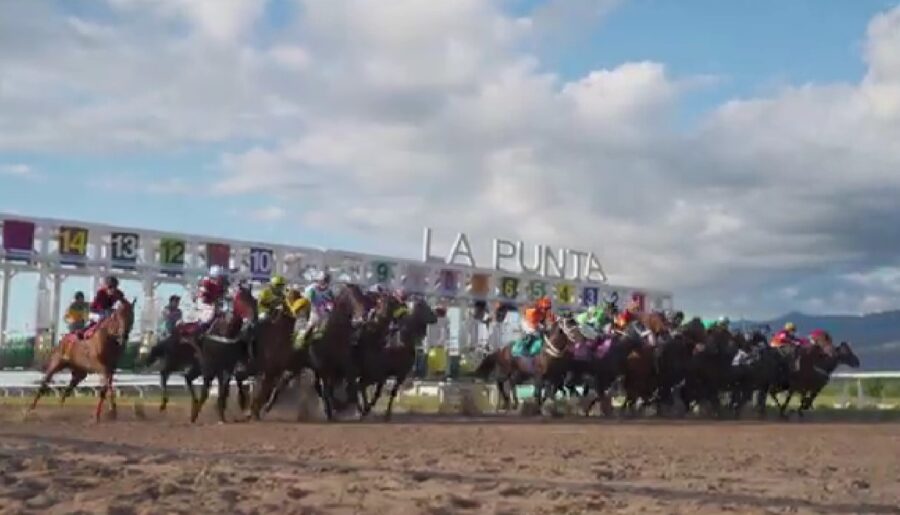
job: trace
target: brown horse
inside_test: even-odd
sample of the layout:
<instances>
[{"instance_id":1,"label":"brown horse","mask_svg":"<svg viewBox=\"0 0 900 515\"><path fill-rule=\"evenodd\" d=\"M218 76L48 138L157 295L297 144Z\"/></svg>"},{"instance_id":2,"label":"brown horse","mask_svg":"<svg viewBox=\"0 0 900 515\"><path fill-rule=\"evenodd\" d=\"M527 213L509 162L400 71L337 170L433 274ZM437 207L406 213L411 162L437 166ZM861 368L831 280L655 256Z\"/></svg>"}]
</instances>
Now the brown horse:
<instances>
[{"instance_id":1,"label":"brown horse","mask_svg":"<svg viewBox=\"0 0 900 515\"><path fill-rule=\"evenodd\" d=\"M196 421L208 397L213 378L218 384L217 410L220 422L225 423L225 413L231 378L234 377L237 384L241 410L245 410L247 406L246 392L243 383L244 376L238 373L237 367L242 364L248 366L250 360L249 351L252 341L252 332L246 330L246 324L255 325L258 317L257 305L248 286L240 286L232 302L232 309L216 317L208 331L187 339L198 348L198 358L203 383L199 398L192 403L191 422Z\"/></svg>"},{"instance_id":2,"label":"brown horse","mask_svg":"<svg viewBox=\"0 0 900 515\"><path fill-rule=\"evenodd\" d=\"M358 406L358 395L356 363L353 356L352 345L355 329L362 324L367 313L367 299L358 286L353 284L347 284L335 299L332 311L328 316L321 331L321 336L317 337L310 336L312 341L307 344L311 363L321 383L321 395L328 420L334 420L335 388L341 383L345 383L348 399L352 405Z\"/></svg>"},{"instance_id":3,"label":"brown horse","mask_svg":"<svg viewBox=\"0 0 900 515\"><path fill-rule=\"evenodd\" d=\"M259 323L256 327L253 341L254 349L254 369L257 384L255 385L253 398L251 402L251 415L254 419L259 420L261 410L271 397L275 388L289 366L294 353L294 346L293 337L296 323L296 319L285 306L275 310L271 316Z\"/></svg>"},{"instance_id":4,"label":"brown horse","mask_svg":"<svg viewBox=\"0 0 900 515\"><path fill-rule=\"evenodd\" d=\"M393 376L394 380L384 420L390 420L392 413L392 407L399 390L414 366L416 357L416 349L426 336L427 326L438 321L435 313L424 299L418 299L411 310L399 320L399 330L396 334L397 344L381 345L380 351L375 353L367 352L361 368L360 386L364 403L364 413L368 413L377 402L387 379ZM365 402L365 388L375 383L376 389L371 402Z\"/></svg>"},{"instance_id":5,"label":"brown horse","mask_svg":"<svg viewBox=\"0 0 900 515\"><path fill-rule=\"evenodd\" d=\"M505 386L509 386L512 396L514 409L518 408L517 386L526 380L532 379L534 386L534 397L538 407L542 407L545 399L555 397L557 390L561 387L569 368L568 363L570 358L567 348L573 341L565 332L575 333L578 324L570 317L555 320L544 336L540 353L532 359L512 356L512 343L493 352L485 357L473 374L476 378L487 379L493 372L496 376L496 383L503 400L505 410L510 410L510 396L506 391ZM547 395L543 394L547 386Z\"/></svg>"},{"instance_id":6,"label":"brown horse","mask_svg":"<svg viewBox=\"0 0 900 515\"><path fill-rule=\"evenodd\" d=\"M131 303L123 298L117 305L112 314L98 324L94 330L86 332L87 339L80 340L76 334L66 335L52 352L46 370L45 375L30 407L30 412L35 409L40 398L48 389L49 384L55 374L64 369L70 369L71 379L60 400L61 405L90 372L102 374L104 379L98 403L95 410L95 420L99 422L104 402L109 394L111 416L116 417L115 391L113 387L113 378L117 364L134 323L134 307L136 299Z\"/></svg>"},{"instance_id":7,"label":"brown horse","mask_svg":"<svg viewBox=\"0 0 900 515\"><path fill-rule=\"evenodd\" d=\"M811 409L814 401L823 388L828 384L831 375L837 367L842 364L855 368L859 367L860 361L846 341L835 347L830 336L827 332L822 332L811 339L811 345L797 348L799 363L799 367L791 372L788 383L788 394L783 404L779 404L781 418L787 418L787 409L792 397L796 393L801 396L801 403L797 411L798 416L802 417L805 411ZM776 394L772 392L773 399Z\"/></svg>"},{"instance_id":8,"label":"brown horse","mask_svg":"<svg viewBox=\"0 0 900 515\"><path fill-rule=\"evenodd\" d=\"M669 326L663 315L657 312L640 312L635 314L635 331L626 331L625 338L638 338L642 340L641 345L637 345L626 358L625 372L622 385L626 396L622 409L622 413L634 413L638 400L642 400L642 407L655 398L658 385L657 368L656 364L658 355L664 343L663 339L669 335Z\"/></svg>"}]
</instances>

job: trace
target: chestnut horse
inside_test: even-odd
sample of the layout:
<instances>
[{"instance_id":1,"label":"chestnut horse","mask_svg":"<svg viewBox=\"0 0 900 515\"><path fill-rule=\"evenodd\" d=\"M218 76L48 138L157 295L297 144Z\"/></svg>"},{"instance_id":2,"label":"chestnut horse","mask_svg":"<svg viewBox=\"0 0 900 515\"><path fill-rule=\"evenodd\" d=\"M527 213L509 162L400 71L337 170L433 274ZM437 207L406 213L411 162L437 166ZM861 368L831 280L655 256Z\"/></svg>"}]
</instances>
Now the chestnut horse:
<instances>
[{"instance_id":1,"label":"chestnut horse","mask_svg":"<svg viewBox=\"0 0 900 515\"><path fill-rule=\"evenodd\" d=\"M573 333L577 332L577 324L572 317L559 318L550 327L544 336L541 352L532 359L512 356L512 344L508 344L486 356L472 374L476 377L485 379L495 372L498 390L503 399L505 411L510 409L510 396L506 391L505 386L509 387L513 402L513 410L518 407L517 385L530 378L534 381L534 397L539 409L543 406L545 399L555 397L557 390L561 387L569 368L570 357L567 350L572 341L567 332ZM548 395L543 395L546 386Z\"/></svg>"},{"instance_id":2,"label":"chestnut horse","mask_svg":"<svg viewBox=\"0 0 900 515\"><path fill-rule=\"evenodd\" d=\"M113 377L123 349L126 344L134 323L134 307L136 299L131 303L122 298L117 304L112 314L95 326L85 332L86 339L81 340L75 332L64 336L57 347L53 349L46 370L45 375L31 405L29 412L35 409L39 400L48 389L49 384L55 374L64 369L70 370L71 379L60 400L61 405L90 372L102 374L104 378L99 400L95 410L95 420L99 422L105 400L108 394L110 402L110 413L113 419L116 415L115 391L113 387Z\"/></svg>"},{"instance_id":3,"label":"chestnut horse","mask_svg":"<svg viewBox=\"0 0 900 515\"><path fill-rule=\"evenodd\" d=\"M276 388L285 372L289 370L294 353L294 343L293 338L296 319L284 305L274 311L271 315L256 326L252 345L254 345L254 364L253 368L256 374L257 383L251 404L251 415L254 419L259 420L261 411L272 397Z\"/></svg>"},{"instance_id":4,"label":"chestnut horse","mask_svg":"<svg viewBox=\"0 0 900 515\"><path fill-rule=\"evenodd\" d=\"M636 345L627 356L625 362L625 372L622 385L625 393L626 399L621 409L623 414L635 411L638 399L646 403L654 399L659 384L657 374L656 357L664 344L663 338L669 335L669 327L663 315L656 312L641 312L636 315L636 320L647 332L641 335L643 345ZM626 331L627 335L633 331ZM653 343L649 342L652 336Z\"/></svg>"}]
</instances>

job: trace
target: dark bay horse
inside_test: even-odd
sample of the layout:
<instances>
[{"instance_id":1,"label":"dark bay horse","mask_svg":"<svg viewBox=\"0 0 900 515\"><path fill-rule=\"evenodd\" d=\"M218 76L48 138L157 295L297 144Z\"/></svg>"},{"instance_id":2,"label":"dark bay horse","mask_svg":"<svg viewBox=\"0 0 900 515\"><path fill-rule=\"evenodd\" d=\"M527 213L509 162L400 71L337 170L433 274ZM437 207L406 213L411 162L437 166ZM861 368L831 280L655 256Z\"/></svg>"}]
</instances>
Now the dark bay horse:
<instances>
[{"instance_id":1,"label":"dark bay horse","mask_svg":"<svg viewBox=\"0 0 900 515\"><path fill-rule=\"evenodd\" d=\"M510 395L505 391L508 385L514 402L513 409L518 408L517 386L530 378L534 385L534 398L539 408L543 407L544 399L555 398L556 392L562 387L565 376L568 371L570 357L566 349L573 342L567 334L577 329L577 323L570 317L556 319L544 335L540 354L532 358L517 357L512 355L512 343L507 345L487 355L474 372L474 376L485 380L493 373L496 377L496 383L503 400L505 410L510 410ZM545 386L547 391L545 396Z\"/></svg>"},{"instance_id":2,"label":"dark bay horse","mask_svg":"<svg viewBox=\"0 0 900 515\"><path fill-rule=\"evenodd\" d=\"M644 342L639 338L630 337L626 335L617 334L609 337L608 348L604 354L600 357L593 356L588 360L576 365L577 361L570 362L578 371L587 375L590 379L590 386L597 392L597 396L586 405L584 412L585 416L589 415L594 405L598 402L604 402L604 412L607 413L611 409L608 397L608 392L617 379L623 376L627 372L628 359Z\"/></svg>"},{"instance_id":3,"label":"dark bay horse","mask_svg":"<svg viewBox=\"0 0 900 515\"><path fill-rule=\"evenodd\" d=\"M238 387L238 392L242 411L246 410L247 399L243 381L245 377L238 370L239 364L249 368L250 348L252 341L252 331L248 331L246 325L255 326L258 319L257 304L248 286L240 285L234 297L232 309L216 317L208 331L202 334L196 334L191 340L197 347L201 375L203 382L199 398L192 403L191 421L195 423L209 395L209 389L214 378L218 384L217 410L220 422L224 423L231 378L234 377Z\"/></svg>"},{"instance_id":4,"label":"dark bay horse","mask_svg":"<svg viewBox=\"0 0 900 515\"><path fill-rule=\"evenodd\" d=\"M387 378L394 378L384 420L390 420L392 413L392 406L400 388L412 370L416 359L416 349L425 337L428 325L438 322L436 314L424 299L419 299L414 302L412 309L400 319L398 332L394 336L397 341L382 345L380 349L370 346L368 351L363 351L366 358L363 362L360 371L360 388L363 395L364 413L368 413L378 401ZM377 388L370 402L365 401L365 389L374 383Z\"/></svg>"},{"instance_id":5,"label":"dark bay horse","mask_svg":"<svg viewBox=\"0 0 900 515\"><path fill-rule=\"evenodd\" d=\"M351 404L358 406L357 371L352 349L352 341L355 336L355 330L362 324L367 313L367 299L358 286L353 284L346 284L335 299L332 312L328 315L319 337L311 336L312 341L304 344L309 348L310 360L321 383L321 394L327 419L334 420L335 389L340 383L345 383L348 398Z\"/></svg>"},{"instance_id":6,"label":"dark bay horse","mask_svg":"<svg viewBox=\"0 0 900 515\"><path fill-rule=\"evenodd\" d=\"M76 334L70 334L63 337L59 346L53 349L43 379L30 407L30 412L35 409L41 396L48 390L48 386L54 375L65 368L70 371L71 379L59 402L64 403L67 398L89 373L102 374L104 379L98 403L95 410L95 420L99 422L106 396L109 395L111 417L116 417L116 405L113 378L120 357L134 324L134 309L136 299L131 303L123 299L118 302L112 314L84 334L87 338L80 340Z\"/></svg>"},{"instance_id":7,"label":"dark bay horse","mask_svg":"<svg viewBox=\"0 0 900 515\"><path fill-rule=\"evenodd\" d=\"M150 367L156 362L160 362L160 371L159 369L161 393L160 411L165 411L169 400L168 391L168 380L173 372L183 372L186 386L192 398L192 403L196 403L197 395L192 382L201 375L199 358L196 346L183 340L180 332L176 331L157 342L151 349L147 357L143 362L143 366Z\"/></svg>"},{"instance_id":8,"label":"dark bay horse","mask_svg":"<svg viewBox=\"0 0 900 515\"><path fill-rule=\"evenodd\" d=\"M801 398L801 403L797 410L797 414L802 417L805 411L811 409L813 403L820 392L828 383L831 375L837 367L842 364L855 368L859 367L860 361L846 341L837 346L833 345L830 334L822 332L818 337L814 337L811 345L799 348L799 368L790 374L787 390L787 397L783 403L779 404L780 413L783 418L787 416L786 412L793 395L798 393Z\"/></svg>"}]
</instances>

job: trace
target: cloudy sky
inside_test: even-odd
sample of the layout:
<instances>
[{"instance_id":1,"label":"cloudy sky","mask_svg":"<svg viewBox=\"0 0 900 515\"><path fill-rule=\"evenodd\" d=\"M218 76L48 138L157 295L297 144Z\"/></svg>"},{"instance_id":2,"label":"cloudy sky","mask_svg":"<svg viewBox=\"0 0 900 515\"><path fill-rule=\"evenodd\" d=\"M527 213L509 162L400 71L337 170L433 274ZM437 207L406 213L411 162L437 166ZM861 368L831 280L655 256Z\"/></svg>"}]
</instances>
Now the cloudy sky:
<instances>
[{"instance_id":1,"label":"cloudy sky","mask_svg":"<svg viewBox=\"0 0 900 515\"><path fill-rule=\"evenodd\" d=\"M750 2L631 0L59 0L3 0L0 15L0 211L350 249L417 257L424 224L449 238L459 229L484 246L495 236L597 251L612 282L667 288L691 311L762 317L796 309L811 312L861 312L900 307L900 6L897 1L761 0Z\"/></svg>"}]
</instances>

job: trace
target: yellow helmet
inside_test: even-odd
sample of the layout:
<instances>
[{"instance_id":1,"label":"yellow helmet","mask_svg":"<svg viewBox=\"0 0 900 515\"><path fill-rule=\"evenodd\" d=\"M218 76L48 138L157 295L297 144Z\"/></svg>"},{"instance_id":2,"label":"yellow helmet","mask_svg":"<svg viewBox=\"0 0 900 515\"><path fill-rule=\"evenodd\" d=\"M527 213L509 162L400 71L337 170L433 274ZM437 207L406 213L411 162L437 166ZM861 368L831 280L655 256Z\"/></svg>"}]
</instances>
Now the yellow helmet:
<instances>
[{"instance_id":1,"label":"yellow helmet","mask_svg":"<svg viewBox=\"0 0 900 515\"><path fill-rule=\"evenodd\" d=\"M281 287L285 286L286 281L285 280L282 276L278 275L275 276L271 278L271 285L275 287Z\"/></svg>"},{"instance_id":2,"label":"yellow helmet","mask_svg":"<svg viewBox=\"0 0 900 515\"><path fill-rule=\"evenodd\" d=\"M796 326L793 322L789 322L784 326L784 330L787 331L796 331Z\"/></svg>"}]
</instances>

